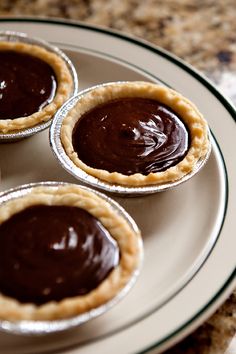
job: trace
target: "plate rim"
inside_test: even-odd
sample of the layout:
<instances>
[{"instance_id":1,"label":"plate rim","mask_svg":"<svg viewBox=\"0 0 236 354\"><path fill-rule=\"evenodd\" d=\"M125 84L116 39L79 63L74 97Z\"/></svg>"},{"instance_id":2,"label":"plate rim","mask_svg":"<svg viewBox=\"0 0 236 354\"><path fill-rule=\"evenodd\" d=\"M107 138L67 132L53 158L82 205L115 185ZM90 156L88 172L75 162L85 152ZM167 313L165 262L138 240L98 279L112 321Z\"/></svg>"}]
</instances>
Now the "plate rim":
<instances>
[{"instance_id":1,"label":"plate rim","mask_svg":"<svg viewBox=\"0 0 236 354\"><path fill-rule=\"evenodd\" d=\"M235 123L236 121L236 109L230 99L225 97L223 93L211 83L209 79L204 76L203 74L180 58L164 49L152 44L147 41L125 33L102 26L86 24L83 22L56 18L34 17L29 16L19 17L11 17L5 17L0 19L0 23L7 22L15 22L42 23L56 25L61 25L94 31L113 36L140 46L161 56L170 61L188 73L207 88L220 102L228 112ZM234 269L217 292L213 294L213 295L202 308L197 311L197 313L179 327L157 342L151 344L146 348L141 351L137 352L137 354L143 354L166 344L172 340L173 345L177 340L186 336L202 323L208 317L224 302L226 298L231 292L236 283L236 265ZM191 324L191 328L189 331L188 329ZM205 314L205 318L201 317ZM225 163L224 158L223 161Z\"/></svg>"}]
</instances>

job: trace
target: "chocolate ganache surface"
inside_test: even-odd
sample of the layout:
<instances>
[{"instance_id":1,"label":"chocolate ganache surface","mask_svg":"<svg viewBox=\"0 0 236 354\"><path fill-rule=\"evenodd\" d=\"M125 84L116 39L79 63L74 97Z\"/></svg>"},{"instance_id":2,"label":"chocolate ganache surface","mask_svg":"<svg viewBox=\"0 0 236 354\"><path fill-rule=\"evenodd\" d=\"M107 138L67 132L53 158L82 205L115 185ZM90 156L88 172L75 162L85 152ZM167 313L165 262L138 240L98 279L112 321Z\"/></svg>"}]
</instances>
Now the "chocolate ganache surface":
<instances>
[{"instance_id":1,"label":"chocolate ganache surface","mask_svg":"<svg viewBox=\"0 0 236 354\"><path fill-rule=\"evenodd\" d=\"M110 172L117 172L127 175L138 173L146 175L152 172L158 172L163 171L172 166L177 164L187 153L190 142L190 137L186 127L179 117L169 108L157 101L152 99L135 97L131 98L119 98L98 106L87 112L79 119L73 130L72 139L73 146L80 159L89 166L93 168L106 170Z\"/></svg>"},{"instance_id":2,"label":"chocolate ganache surface","mask_svg":"<svg viewBox=\"0 0 236 354\"><path fill-rule=\"evenodd\" d=\"M57 206L35 205L27 208L13 216L0 225L0 292L21 302L29 302L37 304L42 304L51 300L58 301L65 298L85 294L97 287L108 275L113 268L119 263L119 249L116 242L98 220L86 211L80 208L67 206Z\"/></svg>"},{"instance_id":3,"label":"chocolate ganache surface","mask_svg":"<svg viewBox=\"0 0 236 354\"><path fill-rule=\"evenodd\" d=\"M57 84L55 73L49 64L38 58L27 54L9 50L1 50L0 55L0 119L13 119L21 117L25 117L39 111L52 101L55 95Z\"/></svg>"}]
</instances>

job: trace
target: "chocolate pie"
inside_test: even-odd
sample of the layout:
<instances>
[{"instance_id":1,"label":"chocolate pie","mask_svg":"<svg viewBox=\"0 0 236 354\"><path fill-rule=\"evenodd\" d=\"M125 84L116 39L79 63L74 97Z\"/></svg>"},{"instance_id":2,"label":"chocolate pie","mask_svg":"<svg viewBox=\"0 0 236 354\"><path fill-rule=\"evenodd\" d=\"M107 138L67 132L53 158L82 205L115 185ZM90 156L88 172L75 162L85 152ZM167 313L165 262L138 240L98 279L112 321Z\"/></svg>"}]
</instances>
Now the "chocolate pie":
<instances>
[{"instance_id":1,"label":"chocolate pie","mask_svg":"<svg viewBox=\"0 0 236 354\"><path fill-rule=\"evenodd\" d=\"M22 320L50 320L71 317L86 312L103 304L114 298L129 281L139 264L141 251L140 244L140 235L133 230L126 220L103 199L92 192L74 185L65 185L57 188L39 187L33 188L31 192L16 199L10 200L0 206L0 319L13 321Z\"/></svg>"},{"instance_id":2,"label":"chocolate pie","mask_svg":"<svg viewBox=\"0 0 236 354\"><path fill-rule=\"evenodd\" d=\"M20 42L2 41L0 44L0 60L1 64L0 69L0 134L16 132L20 130L30 128L40 123L48 121L56 111L66 100L71 94L73 87L73 80L65 62L56 54L37 45Z\"/></svg>"},{"instance_id":3,"label":"chocolate pie","mask_svg":"<svg viewBox=\"0 0 236 354\"><path fill-rule=\"evenodd\" d=\"M83 94L68 115L63 121L61 131L61 141L67 154L74 164L90 175L107 182L127 186L141 186L166 183L176 181L192 171L199 160L205 157L209 149L208 127L206 121L193 103L172 89L146 82L118 82L95 87Z\"/></svg>"}]
</instances>

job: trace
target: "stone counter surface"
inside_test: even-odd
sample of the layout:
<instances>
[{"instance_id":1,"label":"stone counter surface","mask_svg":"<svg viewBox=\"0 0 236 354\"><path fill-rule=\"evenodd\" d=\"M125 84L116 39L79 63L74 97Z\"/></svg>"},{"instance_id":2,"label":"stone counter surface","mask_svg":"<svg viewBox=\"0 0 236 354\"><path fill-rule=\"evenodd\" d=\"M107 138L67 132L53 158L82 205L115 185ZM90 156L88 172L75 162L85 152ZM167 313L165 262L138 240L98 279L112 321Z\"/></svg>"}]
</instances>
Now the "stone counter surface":
<instances>
[{"instance_id":1,"label":"stone counter surface","mask_svg":"<svg viewBox=\"0 0 236 354\"><path fill-rule=\"evenodd\" d=\"M28 0L0 0L0 16L41 16L62 18L82 21L86 23L105 26L137 36L170 51L194 66L207 76L236 104L236 0L146 0L140 1L134 0ZM236 354L236 289L224 304L220 307L216 313L194 332L181 342L167 351L166 354Z\"/></svg>"}]
</instances>

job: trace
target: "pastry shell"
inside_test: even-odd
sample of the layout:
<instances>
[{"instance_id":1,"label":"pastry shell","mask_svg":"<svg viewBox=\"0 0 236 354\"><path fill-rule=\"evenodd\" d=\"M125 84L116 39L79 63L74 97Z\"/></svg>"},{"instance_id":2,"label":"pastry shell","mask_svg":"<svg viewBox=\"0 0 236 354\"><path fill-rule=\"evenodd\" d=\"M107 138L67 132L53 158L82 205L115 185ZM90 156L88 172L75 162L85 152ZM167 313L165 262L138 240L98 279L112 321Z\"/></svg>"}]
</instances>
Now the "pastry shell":
<instances>
[{"instance_id":1,"label":"pastry shell","mask_svg":"<svg viewBox=\"0 0 236 354\"><path fill-rule=\"evenodd\" d=\"M51 301L42 305L36 305L31 303L23 304L13 298L4 295L0 293L0 320L14 321L49 321L65 319L84 314L92 310L100 307L117 297L126 287L130 287L129 283L132 279L133 284L142 258L142 245L140 233L134 222L129 220L125 211L121 212L120 206L117 210L114 207L115 203L99 193L94 193L91 189L70 184L62 184L50 182L45 182L34 186L24 187L23 190L28 191L22 193L20 189L12 192L13 198L5 197L0 197L0 223L2 223L16 213L30 206L39 204L52 205L66 205L78 207L84 209L100 220L103 225L117 242L120 250L120 261L118 266L99 284L97 288L85 295L66 298L60 301ZM104 312L104 309L99 312Z\"/></svg>"},{"instance_id":2,"label":"pastry shell","mask_svg":"<svg viewBox=\"0 0 236 354\"><path fill-rule=\"evenodd\" d=\"M199 161L203 159L208 155L210 150L209 129L206 121L195 105L190 101L179 93L169 88L159 85L147 82L116 82L97 86L88 90L88 91L81 95L77 102L64 119L61 126L61 139L62 145L67 155L74 164L89 175L93 176L102 181L127 187L139 187L157 185L162 185L168 183L172 183L180 180L193 171ZM74 150L72 143L72 136L75 125L83 114L97 106L115 99L127 97L137 97L153 99L159 101L172 109L182 120L188 128L191 139L191 143L187 154L184 159L177 164L162 172L150 173L147 176L140 173L133 174L128 176L115 171L111 173L107 171L90 167L77 157L79 156Z\"/></svg>"}]
</instances>

